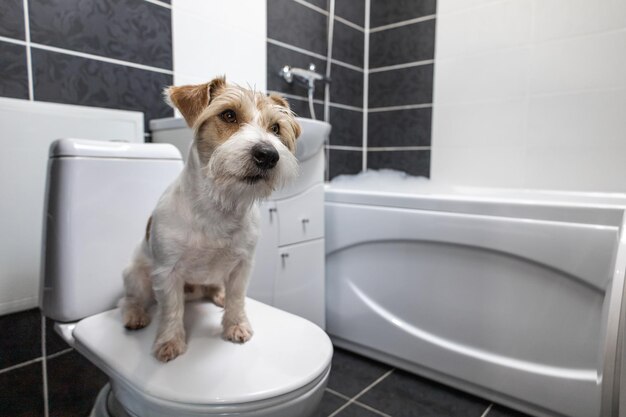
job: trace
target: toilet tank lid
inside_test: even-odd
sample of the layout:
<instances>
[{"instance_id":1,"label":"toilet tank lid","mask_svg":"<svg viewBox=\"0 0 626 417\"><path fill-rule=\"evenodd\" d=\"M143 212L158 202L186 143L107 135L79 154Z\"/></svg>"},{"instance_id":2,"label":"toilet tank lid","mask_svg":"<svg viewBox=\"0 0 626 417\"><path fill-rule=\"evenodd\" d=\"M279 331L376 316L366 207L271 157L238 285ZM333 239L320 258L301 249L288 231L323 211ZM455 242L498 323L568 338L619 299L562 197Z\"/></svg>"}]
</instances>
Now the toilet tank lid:
<instances>
[{"instance_id":1,"label":"toilet tank lid","mask_svg":"<svg viewBox=\"0 0 626 417\"><path fill-rule=\"evenodd\" d=\"M50 146L50 150L49 154L50 158L65 157L85 157L108 158L141 159L161 159L182 160L181 154L175 146L168 144L140 143L133 143L118 141L102 141L68 138L55 140Z\"/></svg>"}]
</instances>

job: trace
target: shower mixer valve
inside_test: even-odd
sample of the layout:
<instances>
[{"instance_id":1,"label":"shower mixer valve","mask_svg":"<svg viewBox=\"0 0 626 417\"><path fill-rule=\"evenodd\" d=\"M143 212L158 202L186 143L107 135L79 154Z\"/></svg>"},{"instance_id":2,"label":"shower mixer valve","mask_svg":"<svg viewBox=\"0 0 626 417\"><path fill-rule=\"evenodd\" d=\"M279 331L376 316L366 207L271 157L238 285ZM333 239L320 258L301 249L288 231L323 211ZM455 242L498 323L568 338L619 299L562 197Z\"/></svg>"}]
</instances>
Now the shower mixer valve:
<instances>
[{"instance_id":1,"label":"shower mixer valve","mask_svg":"<svg viewBox=\"0 0 626 417\"><path fill-rule=\"evenodd\" d=\"M322 74L317 73L315 65L312 62L307 69L299 68L294 68L286 64L279 72L279 74L287 83L292 84L294 80L307 86L309 103L309 108L312 120L316 118L313 103L313 99L315 88L315 81L321 81L325 83L330 83L330 79Z\"/></svg>"}]
</instances>

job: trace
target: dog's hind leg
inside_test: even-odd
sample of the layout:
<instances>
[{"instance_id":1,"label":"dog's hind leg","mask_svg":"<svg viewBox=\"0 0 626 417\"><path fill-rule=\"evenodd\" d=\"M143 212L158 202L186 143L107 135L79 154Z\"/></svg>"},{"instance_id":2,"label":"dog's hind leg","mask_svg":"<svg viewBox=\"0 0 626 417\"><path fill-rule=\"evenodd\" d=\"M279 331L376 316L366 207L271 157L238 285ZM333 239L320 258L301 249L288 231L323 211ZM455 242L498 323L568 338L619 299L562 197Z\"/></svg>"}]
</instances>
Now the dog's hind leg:
<instances>
[{"instance_id":1,"label":"dog's hind leg","mask_svg":"<svg viewBox=\"0 0 626 417\"><path fill-rule=\"evenodd\" d=\"M125 295L120 301L119 305L122 310L124 326L128 329L134 330L144 328L150 323L150 318L147 310L154 301L154 295L150 276L152 267L150 260L145 254L143 248L144 242L142 246L137 249L134 255L134 258L130 266L123 271L123 276L125 291Z\"/></svg>"},{"instance_id":2,"label":"dog's hind leg","mask_svg":"<svg viewBox=\"0 0 626 417\"><path fill-rule=\"evenodd\" d=\"M249 340L252 336L253 332L247 317L245 310L245 295L251 267L250 263L246 261L242 261L233 271L225 283L225 297L224 314L222 319L223 331L223 337L231 341L239 343L243 343Z\"/></svg>"}]
</instances>

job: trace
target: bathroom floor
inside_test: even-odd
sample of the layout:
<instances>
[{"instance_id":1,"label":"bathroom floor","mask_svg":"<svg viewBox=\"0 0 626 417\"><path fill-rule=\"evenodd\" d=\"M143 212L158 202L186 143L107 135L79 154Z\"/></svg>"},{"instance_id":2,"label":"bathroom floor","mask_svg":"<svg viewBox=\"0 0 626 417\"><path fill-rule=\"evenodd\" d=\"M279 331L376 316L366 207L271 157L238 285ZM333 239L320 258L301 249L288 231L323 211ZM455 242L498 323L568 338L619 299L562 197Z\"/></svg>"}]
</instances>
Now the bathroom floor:
<instances>
[{"instance_id":1,"label":"bathroom floor","mask_svg":"<svg viewBox=\"0 0 626 417\"><path fill-rule=\"evenodd\" d=\"M107 379L103 373L67 345L54 332L48 319L43 326L39 310L35 309L0 317L0 334L4 335L0 340L0 407L2 417L48 416L53 417L83 417L87 416L101 387L106 383ZM405 417L413 416L524 417L522 414L431 381L337 348L334 354L330 380L316 417L371 417L382 416Z\"/></svg>"}]
</instances>

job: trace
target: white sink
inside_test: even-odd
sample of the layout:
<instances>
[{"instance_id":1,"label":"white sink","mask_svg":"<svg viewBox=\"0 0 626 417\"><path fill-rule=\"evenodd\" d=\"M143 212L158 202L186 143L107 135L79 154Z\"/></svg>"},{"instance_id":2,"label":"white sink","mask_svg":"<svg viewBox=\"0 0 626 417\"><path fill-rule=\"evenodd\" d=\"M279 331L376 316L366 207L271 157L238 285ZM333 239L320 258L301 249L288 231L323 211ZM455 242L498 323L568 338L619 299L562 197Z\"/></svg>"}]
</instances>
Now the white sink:
<instances>
[{"instance_id":1,"label":"white sink","mask_svg":"<svg viewBox=\"0 0 626 417\"><path fill-rule=\"evenodd\" d=\"M315 155L328 139L331 129L331 125L325 122L306 118L297 118L298 123L301 125L302 131L301 135L297 141L296 146L296 156L301 163Z\"/></svg>"}]
</instances>

